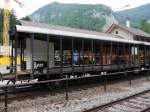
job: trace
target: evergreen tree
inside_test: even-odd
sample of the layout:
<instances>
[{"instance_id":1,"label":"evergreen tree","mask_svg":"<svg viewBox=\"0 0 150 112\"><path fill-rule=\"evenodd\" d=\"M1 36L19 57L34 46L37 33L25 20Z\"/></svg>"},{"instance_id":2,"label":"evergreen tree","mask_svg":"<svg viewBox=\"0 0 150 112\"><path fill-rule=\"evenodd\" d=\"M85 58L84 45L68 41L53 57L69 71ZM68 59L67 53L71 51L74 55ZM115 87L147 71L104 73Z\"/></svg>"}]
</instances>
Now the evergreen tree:
<instances>
[{"instance_id":1,"label":"evergreen tree","mask_svg":"<svg viewBox=\"0 0 150 112\"><path fill-rule=\"evenodd\" d=\"M21 20L30 21L32 21L30 17L28 16L23 17Z\"/></svg>"},{"instance_id":2,"label":"evergreen tree","mask_svg":"<svg viewBox=\"0 0 150 112\"><path fill-rule=\"evenodd\" d=\"M144 21L141 21L139 28L144 31L148 33L150 33L150 22L149 24L146 20L142 20Z\"/></svg>"},{"instance_id":3,"label":"evergreen tree","mask_svg":"<svg viewBox=\"0 0 150 112\"><path fill-rule=\"evenodd\" d=\"M12 30L13 26L14 28L17 23L17 18L14 10L11 10L10 15L10 30L11 28Z\"/></svg>"}]
</instances>

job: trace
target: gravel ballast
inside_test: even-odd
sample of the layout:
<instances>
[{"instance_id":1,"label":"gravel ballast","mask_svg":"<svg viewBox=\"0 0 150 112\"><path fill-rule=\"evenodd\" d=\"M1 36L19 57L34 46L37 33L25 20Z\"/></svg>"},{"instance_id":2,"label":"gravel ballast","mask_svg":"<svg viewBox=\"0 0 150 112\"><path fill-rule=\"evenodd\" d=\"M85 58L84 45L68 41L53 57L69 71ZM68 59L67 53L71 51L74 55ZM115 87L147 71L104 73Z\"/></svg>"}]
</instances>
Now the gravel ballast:
<instances>
[{"instance_id":1,"label":"gravel ballast","mask_svg":"<svg viewBox=\"0 0 150 112\"><path fill-rule=\"evenodd\" d=\"M73 91L70 90L69 93L69 99L67 102L65 99L65 92L62 92L56 93L52 95L51 93L47 95L40 96L36 96L33 98L25 98L21 100L14 100L8 103L8 112L81 112L84 110L90 109L90 108L104 104L118 99L122 98L150 89L150 81L145 81L144 77L143 79L132 81L132 85L130 87L129 82L124 82L111 85L107 85L107 90L105 93L103 86L101 86L101 85L89 88L75 90ZM2 102L0 102L0 107L4 106Z\"/></svg>"}]
</instances>

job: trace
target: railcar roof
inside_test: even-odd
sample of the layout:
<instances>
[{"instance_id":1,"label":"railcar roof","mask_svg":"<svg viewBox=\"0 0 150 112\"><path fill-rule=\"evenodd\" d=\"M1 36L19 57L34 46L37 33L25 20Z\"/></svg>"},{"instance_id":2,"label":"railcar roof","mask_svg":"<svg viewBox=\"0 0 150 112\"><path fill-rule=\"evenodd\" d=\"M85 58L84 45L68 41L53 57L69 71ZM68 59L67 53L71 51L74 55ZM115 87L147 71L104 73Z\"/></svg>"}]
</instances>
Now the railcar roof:
<instances>
[{"instance_id":1,"label":"railcar roof","mask_svg":"<svg viewBox=\"0 0 150 112\"><path fill-rule=\"evenodd\" d=\"M91 31L85 30L83 30L72 28L61 26L55 25L51 25L40 23L36 23L24 21L21 20L20 23L20 25L16 25L17 32L33 33L46 34L52 35L67 36L79 38L88 38L102 40L107 41L111 41L125 43L139 44L143 44L150 45L150 43L146 42L143 42L131 40L123 39L122 37L113 35L111 34L104 33Z\"/></svg>"}]
</instances>

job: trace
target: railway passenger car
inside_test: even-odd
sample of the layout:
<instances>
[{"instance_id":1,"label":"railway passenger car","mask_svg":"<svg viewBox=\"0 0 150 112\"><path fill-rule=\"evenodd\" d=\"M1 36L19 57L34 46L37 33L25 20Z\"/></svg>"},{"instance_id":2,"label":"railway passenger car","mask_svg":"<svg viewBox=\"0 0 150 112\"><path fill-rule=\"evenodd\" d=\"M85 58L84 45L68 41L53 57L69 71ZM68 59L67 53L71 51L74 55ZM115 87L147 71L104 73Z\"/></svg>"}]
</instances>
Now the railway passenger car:
<instances>
[{"instance_id":1,"label":"railway passenger car","mask_svg":"<svg viewBox=\"0 0 150 112\"><path fill-rule=\"evenodd\" d=\"M12 61L10 66L12 66L13 70L12 76L17 79L19 76L19 74L29 74L29 78L38 78L39 80L56 79L60 79L66 76L75 78L76 77L82 77L86 74L94 75L95 74L102 74L120 72L124 72L130 70L135 70L148 69L150 66L150 43L148 42L126 39L121 36L112 34L95 32L70 28L59 26L49 25L45 24L28 22L24 21L20 21L20 25L16 25L16 29L12 33L11 39L12 43ZM17 57L20 57L20 64L17 64Z\"/></svg>"}]
</instances>

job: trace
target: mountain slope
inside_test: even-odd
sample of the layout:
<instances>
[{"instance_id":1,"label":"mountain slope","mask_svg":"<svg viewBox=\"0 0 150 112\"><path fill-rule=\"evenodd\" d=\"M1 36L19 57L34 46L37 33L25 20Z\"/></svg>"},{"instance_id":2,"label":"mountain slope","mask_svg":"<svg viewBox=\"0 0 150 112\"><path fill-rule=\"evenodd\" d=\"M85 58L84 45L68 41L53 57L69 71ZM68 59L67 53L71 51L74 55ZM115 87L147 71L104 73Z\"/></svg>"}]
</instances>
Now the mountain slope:
<instances>
[{"instance_id":1,"label":"mountain slope","mask_svg":"<svg viewBox=\"0 0 150 112\"><path fill-rule=\"evenodd\" d=\"M108 7L104 5L99 4L95 5L76 4L63 4L56 2L49 4L39 9L32 14L30 15L31 19L35 22L40 22L54 24L58 25L62 25L70 27L83 29L97 31L102 31L108 28L111 24L115 22L116 23L117 21L115 20L113 11Z\"/></svg>"},{"instance_id":2,"label":"mountain slope","mask_svg":"<svg viewBox=\"0 0 150 112\"><path fill-rule=\"evenodd\" d=\"M117 20L118 20L120 24L125 24L125 21L126 17L129 17L131 21L132 26L139 26L139 23L143 20L150 20L150 3L145 5L144 5L134 8L122 11L116 12L115 11L115 16Z\"/></svg>"}]
</instances>

